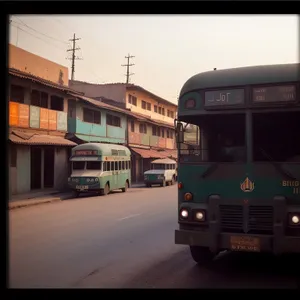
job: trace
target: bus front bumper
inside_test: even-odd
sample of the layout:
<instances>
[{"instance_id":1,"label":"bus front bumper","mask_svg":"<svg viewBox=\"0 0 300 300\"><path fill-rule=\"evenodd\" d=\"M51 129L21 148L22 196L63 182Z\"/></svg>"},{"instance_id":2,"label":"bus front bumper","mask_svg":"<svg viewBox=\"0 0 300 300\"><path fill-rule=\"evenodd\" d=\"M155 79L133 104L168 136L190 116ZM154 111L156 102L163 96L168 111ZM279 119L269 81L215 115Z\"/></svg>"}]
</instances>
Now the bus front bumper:
<instances>
[{"instance_id":1,"label":"bus front bumper","mask_svg":"<svg viewBox=\"0 0 300 300\"><path fill-rule=\"evenodd\" d=\"M232 233L222 233L214 234L210 231L200 231L179 229L175 231L175 244L180 244L184 245L208 247L213 253L217 253L223 250L243 251L250 252L267 252L276 254L291 253L300 253L300 237L289 236L263 235L234 234Z\"/></svg>"}]
</instances>

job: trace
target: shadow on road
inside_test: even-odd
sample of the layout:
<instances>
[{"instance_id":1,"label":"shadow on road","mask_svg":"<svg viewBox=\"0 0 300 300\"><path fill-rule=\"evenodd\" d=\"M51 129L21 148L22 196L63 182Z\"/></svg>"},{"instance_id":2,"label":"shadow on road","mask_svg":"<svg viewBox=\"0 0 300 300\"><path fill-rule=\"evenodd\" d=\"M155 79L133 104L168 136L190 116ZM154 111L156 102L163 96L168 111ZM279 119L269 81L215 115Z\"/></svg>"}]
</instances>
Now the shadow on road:
<instances>
[{"instance_id":1,"label":"shadow on road","mask_svg":"<svg viewBox=\"0 0 300 300\"><path fill-rule=\"evenodd\" d=\"M241 253L223 253L219 255L210 267L202 267L197 265L190 256L189 249L177 253L166 260L162 261L143 271L126 283L126 287L139 288L295 288L300 287L299 269L299 257L294 256L284 257L274 257L270 255Z\"/></svg>"}]
</instances>

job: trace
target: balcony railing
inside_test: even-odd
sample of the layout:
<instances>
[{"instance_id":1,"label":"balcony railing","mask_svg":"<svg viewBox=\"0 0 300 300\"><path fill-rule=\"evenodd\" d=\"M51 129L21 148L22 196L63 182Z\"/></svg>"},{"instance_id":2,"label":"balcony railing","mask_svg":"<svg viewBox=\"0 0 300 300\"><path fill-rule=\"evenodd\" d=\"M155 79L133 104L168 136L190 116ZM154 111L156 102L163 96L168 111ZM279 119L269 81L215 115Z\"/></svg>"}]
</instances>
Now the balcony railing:
<instances>
[{"instance_id":1,"label":"balcony railing","mask_svg":"<svg viewBox=\"0 0 300 300\"><path fill-rule=\"evenodd\" d=\"M10 101L9 104L9 126L12 126L26 128L40 129L58 131L67 131L67 113L60 111L53 110L39 107L25 104L22 104Z\"/></svg>"}]
</instances>

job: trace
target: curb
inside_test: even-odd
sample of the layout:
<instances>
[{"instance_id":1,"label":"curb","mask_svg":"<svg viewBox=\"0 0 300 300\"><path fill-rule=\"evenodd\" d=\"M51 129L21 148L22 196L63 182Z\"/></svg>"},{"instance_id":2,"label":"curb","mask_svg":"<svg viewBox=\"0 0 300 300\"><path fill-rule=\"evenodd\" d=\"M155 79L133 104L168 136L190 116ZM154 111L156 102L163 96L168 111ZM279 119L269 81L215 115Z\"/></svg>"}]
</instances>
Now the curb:
<instances>
[{"instance_id":1,"label":"curb","mask_svg":"<svg viewBox=\"0 0 300 300\"><path fill-rule=\"evenodd\" d=\"M8 209L10 210L18 208L22 208L27 207L39 205L49 203L57 202L69 199L73 198L72 197L71 195L66 195L66 196L51 198L40 200L35 200L33 199L28 201L24 200L21 200L16 203L12 203L14 202L8 204ZM25 201L24 202L24 203L21 202Z\"/></svg>"}]
</instances>

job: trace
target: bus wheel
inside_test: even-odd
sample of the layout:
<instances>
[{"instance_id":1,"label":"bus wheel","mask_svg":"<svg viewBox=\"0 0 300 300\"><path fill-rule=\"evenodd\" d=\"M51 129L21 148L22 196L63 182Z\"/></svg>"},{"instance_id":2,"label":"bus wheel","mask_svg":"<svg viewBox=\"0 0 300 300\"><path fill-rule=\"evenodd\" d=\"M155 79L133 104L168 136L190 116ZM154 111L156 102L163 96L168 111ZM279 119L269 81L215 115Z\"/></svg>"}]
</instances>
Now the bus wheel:
<instances>
[{"instance_id":1,"label":"bus wheel","mask_svg":"<svg viewBox=\"0 0 300 300\"><path fill-rule=\"evenodd\" d=\"M100 193L102 194L100 195L104 195L103 196L108 194L110 191L110 189L108 184L107 182L104 188L105 189L102 189Z\"/></svg>"},{"instance_id":2,"label":"bus wheel","mask_svg":"<svg viewBox=\"0 0 300 300\"><path fill-rule=\"evenodd\" d=\"M209 248L198 246L190 246L190 249L191 255L193 259L197 264L202 265L209 265L213 260L215 256L209 249Z\"/></svg>"},{"instance_id":3,"label":"bus wheel","mask_svg":"<svg viewBox=\"0 0 300 300\"><path fill-rule=\"evenodd\" d=\"M128 188L128 183L126 180L125 185L125 187L121 189L123 191L121 192L126 192Z\"/></svg>"},{"instance_id":4,"label":"bus wheel","mask_svg":"<svg viewBox=\"0 0 300 300\"><path fill-rule=\"evenodd\" d=\"M72 196L73 198L77 198L78 197L80 193L77 191L72 191Z\"/></svg>"}]
</instances>

